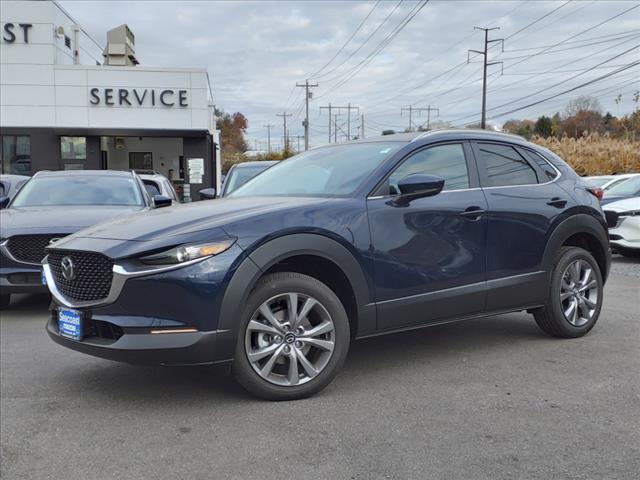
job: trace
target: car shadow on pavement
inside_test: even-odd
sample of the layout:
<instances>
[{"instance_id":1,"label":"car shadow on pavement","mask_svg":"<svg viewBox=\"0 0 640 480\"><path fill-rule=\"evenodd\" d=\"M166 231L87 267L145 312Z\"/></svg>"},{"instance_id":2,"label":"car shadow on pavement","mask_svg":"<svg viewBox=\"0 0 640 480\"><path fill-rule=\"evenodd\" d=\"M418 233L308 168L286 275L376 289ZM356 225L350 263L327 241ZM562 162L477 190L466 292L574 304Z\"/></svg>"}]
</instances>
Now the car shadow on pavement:
<instances>
[{"instance_id":1,"label":"car shadow on pavement","mask_svg":"<svg viewBox=\"0 0 640 480\"><path fill-rule=\"evenodd\" d=\"M430 369L453 367L467 361L478 361L485 357L503 357L507 359L520 349L541 341L556 341L544 335L537 327L532 316L521 312L441 325L356 341L352 343L345 367L337 380L342 385L352 384L357 390L375 388L375 384L384 383L401 373L407 375L406 365L411 364L419 367L418 372L426 372ZM134 404L142 401L149 405L160 405L175 401L204 407L212 401L220 404L254 400L221 370L207 366L183 367L152 367L131 365L94 358L53 346L62 363L51 371L57 389L99 399L117 399L121 402ZM48 295L36 296L19 296L12 302L11 311L24 315L42 315L49 302ZM330 395L338 390L330 388L324 393Z\"/></svg>"},{"instance_id":2,"label":"car shadow on pavement","mask_svg":"<svg viewBox=\"0 0 640 480\"><path fill-rule=\"evenodd\" d=\"M507 348L512 349L523 343L532 343L551 340L539 331L530 315L515 314L439 326L353 342L343 372L337 376L353 379L355 384L370 389L405 371L408 363L423 365L425 370L432 366L440 369L442 364L459 363L476 356L492 356ZM245 401L256 401L234 382L232 378L211 367L150 367L129 365L93 359L81 369L75 369L72 374L64 378L70 388L81 390L84 396L93 394L98 397L116 398L124 403L144 401L148 406L157 406L177 401L195 408L205 408L214 401L217 405ZM340 390L330 387L323 395L331 395Z\"/></svg>"},{"instance_id":3,"label":"car shadow on pavement","mask_svg":"<svg viewBox=\"0 0 640 480\"><path fill-rule=\"evenodd\" d=\"M46 311L51 301L50 295L46 293L41 293L39 294L34 294L30 295L24 294L16 294L12 295L11 303L9 309L3 312L3 314L9 315L14 313L22 315L29 314L39 315Z\"/></svg>"}]
</instances>

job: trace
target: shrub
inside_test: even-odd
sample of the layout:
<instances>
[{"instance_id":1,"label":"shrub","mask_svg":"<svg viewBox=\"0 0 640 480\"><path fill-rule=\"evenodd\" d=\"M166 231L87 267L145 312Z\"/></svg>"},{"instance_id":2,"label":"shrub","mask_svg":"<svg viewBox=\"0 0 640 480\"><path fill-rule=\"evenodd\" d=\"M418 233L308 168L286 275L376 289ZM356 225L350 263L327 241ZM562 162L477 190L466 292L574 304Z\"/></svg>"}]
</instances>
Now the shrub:
<instances>
[{"instance_id":1,"label":"shrub","mask_svg":"<svg viewBox=\"0 0 640 480\"><path fill-rule=\"evenodd\" d=\"M634 140L610 138L596 133L578 138L546 138L534 136L531 141L552 151L564 160L580 175L598 175L640 172L640 141Z\"/></svg>"}]
</instances>

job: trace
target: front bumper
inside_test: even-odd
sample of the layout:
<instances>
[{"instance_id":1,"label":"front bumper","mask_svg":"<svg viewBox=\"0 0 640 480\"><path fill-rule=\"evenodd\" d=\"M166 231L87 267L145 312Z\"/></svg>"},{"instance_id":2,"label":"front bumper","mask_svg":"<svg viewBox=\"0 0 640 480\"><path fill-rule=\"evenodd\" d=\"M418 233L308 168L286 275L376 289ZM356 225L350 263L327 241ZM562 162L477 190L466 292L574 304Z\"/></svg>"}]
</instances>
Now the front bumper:
<instances>
[{"instance_id":1,"label":"front bumper","mask_svg":"<svg viewBox=\"0 0 640 480\"><path fill-rule=\"evenodd\" d=\"M235 338L233 333L228 330L220 330L218 320L220 305L228 279L242 255L242 250L234 245L228 250L216 256L183 267L142 276L124 278L117 289L117 294L99 303L88 305L80 305L67 301L55 288L55 281L48 270L49 287L53 297L47 329L49 336L57 343L68 348L98 357L135 364L164 365L228 364L234 350ZM80 312L86 334L79 342L59 335L57 317L59 308L70 308ZM165 333L172 330L182 330L182 333Z\"/></svg>"},{"instance_id":2,"label":"front bumper","mask_svg":"<svg viewBox=\"0 0 640 480\"><path fill-rule=\"evenodd\" d=\"M613 249L629 250L634 251L640 251L640 215L629 216L627 215L622 215L617 218L616 226L609 228L610 244Z\"/></svg>"},{"instance_id":3,"label":"front bumper","mask_svg":"<svg viewBox=\"0 0 640 480\"><path fill-rule=\"evenodd\" d=\"M116 340L93 337L86 338L80 341L71 340L59 334L58 325L55 315L51 314L47 326L47 333L53 341L65 347L90 355L110 360L134 364L153 365L178 365L225 364L231 362L223 360L215 362L213 353L216 349L216 345L219 335L218 331L183 333L175 333L153 334L143 330L136 333L126 332Z\"/></svg>"},{"instance_id":4,"label":"front bumper","mask_svg":"<svg viewBox=\"0 0 640 480\"><path fill-rule=\"evenodd\" d=\"M0 290L2 294L25 293L41 293L48 292L47 286L42 284L42 266L19 262L9 258L0 250Z\"/></svg>"}]
</instances>

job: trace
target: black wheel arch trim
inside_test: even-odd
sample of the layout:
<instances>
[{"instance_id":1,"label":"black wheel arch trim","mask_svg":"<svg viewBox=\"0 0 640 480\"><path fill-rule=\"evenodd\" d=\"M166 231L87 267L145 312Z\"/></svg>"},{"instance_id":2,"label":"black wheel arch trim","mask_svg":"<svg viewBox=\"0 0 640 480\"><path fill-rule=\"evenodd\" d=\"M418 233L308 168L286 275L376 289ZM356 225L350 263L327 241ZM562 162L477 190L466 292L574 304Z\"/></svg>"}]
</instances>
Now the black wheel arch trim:
<instances>
[{"instance_id":1,"label":"black wheel arch trim","mask_svg":"<svg viewBox=\"0 0 640 480\"><path fill-rule=\"evenodd\" d=\"M547 243L543 258L543 264L544 268L547 272L551 272L553 266L553 262L558 251L567 239L576 234L585 233L595 237L601 244L605 254L605 269L602 273L605 282L610 270L611 257L609 243L608 232L604 218L599 219L592 215L583 213L572 215L559 223L556 228L552 231Z\"/></svg>"},{"instance_id":2,"label":"black wheel arch trim","mask_svg":"<svg viewBox=\"0 0 640 480\"><path fill-rule=\"evenodd\" d=\"M351 251L336 240L317 233L297 233L277 237L259 245L246 252L247 255L234 272L226 287L220 308L218 325L219 339L215 360L233 358L237 336L238 318L254 285L267 270L279 262L288 258L303 255L319 256L332 262L342 271L350 283L354 293L358 314L358 331L355 337L367 335L374 332L376 328L376 312L366 276L360 264Z\"/></svg>"}]
</instances>

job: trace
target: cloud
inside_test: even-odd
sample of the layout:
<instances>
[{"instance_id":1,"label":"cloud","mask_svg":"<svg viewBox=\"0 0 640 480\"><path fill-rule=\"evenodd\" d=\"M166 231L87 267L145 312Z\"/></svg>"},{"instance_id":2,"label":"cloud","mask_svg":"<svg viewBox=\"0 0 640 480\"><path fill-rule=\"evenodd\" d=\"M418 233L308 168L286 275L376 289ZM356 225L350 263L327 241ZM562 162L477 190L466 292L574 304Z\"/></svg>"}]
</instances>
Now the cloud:
<instances>
[{"instance_id":1,"label":"cloud","mask_svg":"<svg viewBox=\"0 0 640 480\"><path fill-rule=\"evenodd\" d=\"M468 49L483 48L483 33L473 30L474 26L500 26L490 37L506 38L504 54L497 43L490 51L490 61L504 61L504 75L500 75L500 66L490 67L488 107L507 103L549 86L551 94L591 79L638 58L638 50L555 88L551 86L640 43L640 8L600 26L542 54L524 58L549 46L561 42L637 4L629 1L571 2L536 23L532 23L563 4L555 1L431 1L384 49L361 69L357 68L419 2L405 0L362 48L353 53L390 14L398 1L383 1L371 12L375 2L274 1L270 2L172 2L130 1L125 8L113 8L112 1L61 1L62 5L103 45L108 29L126 22L136 35L136 54L143 65L206 67L212 79L216 105L230 111L242 111L249 120L249 137L267 140L264 125L281 121L274 115L285 109L295 115L289 122L291 135L302 134L303 91L293 85L322 68L345 43L368 13L372 14L351 41L315 81L319 83L310 106L313 144L327 141L328 118L320 113L320 105L352 103L361 107L368 133L380 132L382 126L402 129L409 120L400 114L400 107L410 104L440 107L440 119L465 123L479 118L481 98L481 64L464 64ZM591 93L598 95L604 108L617 115L632 110L631 91L640 88L638 67L576 92L574 96ZM572 96L568 95L513 115L522 118L561 111ZM622 92L624 102L618 106L612 99ZM495 120L501 123L507 118L499 117Z\"/></svg>"}]
</instances>

